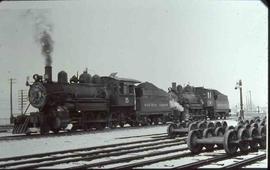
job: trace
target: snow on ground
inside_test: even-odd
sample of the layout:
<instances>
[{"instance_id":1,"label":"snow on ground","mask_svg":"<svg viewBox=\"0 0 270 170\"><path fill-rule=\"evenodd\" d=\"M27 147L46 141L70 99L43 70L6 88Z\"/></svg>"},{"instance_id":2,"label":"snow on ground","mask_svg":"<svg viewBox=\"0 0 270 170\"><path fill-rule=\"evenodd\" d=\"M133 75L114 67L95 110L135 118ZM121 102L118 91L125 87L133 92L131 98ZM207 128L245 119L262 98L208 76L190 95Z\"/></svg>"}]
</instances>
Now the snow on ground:
<instances>
[{"instance_id":1,"label":"snow on ground","mask_svg":"<svg viewBox=\"0 0 270 170\"><path fill-rule=\"evenodd\" d=\"M215 167L220 166L222 168L224 166L226 166L234 163L237 162L247 159L251 158L255 156L262 155L260 154L265 154L266 152L266 150L260 150L257 152L250 153L247 155L243 155L235 157L237 158L228 159L223 161L219 161L205 166L200 167L203 168L217 168ZM267 164L260 164L259 168L267 167Z\"/></svg>"},{"instance_id":2,"label":"snow on ground","mask_svg":"<svg viewBox=\"0 0 270 170\"><path fill-rule=\"evenodd\" d=\"M115 129L110 131L94 133L84 134L69 136L49 137L37 138L18 140L0 141L0 158L7 157L32 154L48 152L64 150L69 149L75 149L79 148L97 146L118 143L134 141L138 140L142 140L144 138L137 138L115 139L118 138L130 136L134 136L147 134L166 133L167 126L156 126L154 127L150 127L131 129Z\"/></svg>"},{"instance_id":3,"label":"snow on ground","mask_svg":"<svg viewBox=\"0 0 270 170\"><path fill-rule=\"evenodd\" d=\"M209 152L201 153L195 156L187 157L181 157L177 159L167 160L169 161L160 162L153 164L142 167L138 167L138 169L143 168L147 168L154 169L162 167L167 168L172 168L178 166L184 165L190 163L197 162L197 161L206 159L217 155L224 154L224 151L222 150L216 150L213 152ZM182 152L185 153L190 152L188 149L186 152Z\"/></svg>"},{"instance_id":4,"label":"snow on ground","mask_svg":"<svg viewBox=\"0 0 270 170\"><path fill-rule=\"evenodd\" d=\"M22 155L40 153L72 149L95 146L111 144L125 142L137 140L141 140L143 138L137 138L115 139L118 138L132 136L152 134L161 133L167 133L167 124L162 126L146 127L142 128L130 129L126 128L122 129L116 129L108 131L94 133L77 135L69 136L49 137L20 140L0 141L0 157L8 157ZM237 123L232 120L227 120L228 125L234 125ZM9 133L4 133L7 134ZM13 134L8 134L11 135Z\"/></svg>"},{"instance_id":5,"label":"snow on ground","mask_svg":"<svg viewBox=\"0 0 270 170\"><path fill-rule=\"evenodd\" d=\"M145 151L136 153L131 153L118 156L113 156L97 159L87 161L73 162L61 165L57 165L49 168L56 168L54 169L69 167L76 166L80 165L89 164L100 162L117 159L124 158L132 156L144 155L145 154L151 153L154 151L152 150L147 150L149 151ZM107 165L106 166L98 167L93 167L94 169L101 168L112 168L117 166L124 165L132 163L139 162L143 160L153 159L161 157L164 157L164 155L160 155L162 156L152 156L149 158L140 159L132 161L120 163ZM155 149L154 153L155 152L157 152L161 151L177 149L186 147L186 145L184 144L182 145L167 147L159 149ZM169 153L171 154L166 154L166 156L174 155L176 153ZM186 151L182 151L184 152L188 152L188 150ZM177 154L179 154L178 152Z\"/></svg>"},{"instance_id":6,"label":"snow on ground","mask_svg":"<svg viewBox=\"0 0 270 170\"><path fill-rule=\"evenodd\" d=\"M267 168L268 162L267 164L267 159L263 159L265 160L259 161L251 165L246 166L243 168L254 168L252 169L259 168Z\"/></svg>"},{"instance_id":7,"label":"snow on ground","mask_svg":"<svg viewBox=\"0 0 270 170\"><path fill-rule=\"evenodd\" d=\"M149 139L149 136L144 137L140 137L128 138L120 139L123 137L154 134L161 133L166 133L168 125L163 126L146 127L136 128L132 128L108 130L101 132L97 132L86 134L79 134L71 136L47 137L18 140L0 141L0 158L7 157L40 153L73 149L96 146L127 142ZM176 159L153 164L151 165L145 166L142 168L170 168L203 159L207 157L212 157L213 155L225 153L225 150L218 150L213 153L202 153L196 156ZM66 166L72 166L81 165L87 163L94 163L92 162L81 161L52 167L53 168L62 168ZM266 161L260 161L259 163L252 165L252 167L267 167ZM227 162L220 162L212 165L209 167L222 167L223 164L227 164L231 160L227 160ZM227 120L228 126L233 125L234 126L238 123L234 120ZM94 160L99 162L101 161L114 159L120 157L110 157L102 159ZM104 168L109 168L128 163L122 163L120 164L109 165ZM160 157L165 157L164 156L156 156L149 158L145 158L144 160L152 159ZM133 153L134 154L126 154L122 156L127 156L138 155ZM171 149L171 147L167 147L160 150L166 150ZM174 155L180 153L171 153L166 156ZM184 145L178 146L176 148L182 147L186 147L185 143ZM190 152L188 151L182 151L181 153ZM141 160L135 160L134 162L143 161ZM5 135L12 135L9 133L5 133ZM139 154L150 152L148 151Z\"/></svg>"}]
</instances>

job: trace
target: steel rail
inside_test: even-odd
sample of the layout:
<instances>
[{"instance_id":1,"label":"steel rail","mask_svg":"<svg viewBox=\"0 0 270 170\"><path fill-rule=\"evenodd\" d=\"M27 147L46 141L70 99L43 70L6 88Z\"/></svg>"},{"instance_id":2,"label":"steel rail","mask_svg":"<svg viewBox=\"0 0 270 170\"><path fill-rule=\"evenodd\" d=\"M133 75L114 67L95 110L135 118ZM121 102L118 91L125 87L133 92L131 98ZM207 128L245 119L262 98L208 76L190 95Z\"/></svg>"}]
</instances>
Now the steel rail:
<instances>
[{"instance_id":1,"label":"steel rail","mask_svg":"<svg viewBox=\"0 0 270 170\"><path fill-rule=\"evenodd\" d=\"M63 154L71 152L84 151L89 150L102 149L112 147L116 147L126 145L136 144L148 142L155 142L153 141L167 140L165 139L171 140L168 138L159 138L157 139L149 139L136 141L128 142L118 143L114 144L104 145L90 147L74 149L63 150L61 151L56 151L44 153L32 154L28 155L16 156L4 158L0 158L1 163L3 161L17 160L22 159L28 159L37 157L48 156L58 154ZM184 137L183 139L185 139Z\"/></svg>"},{"instance_id":2,"label":"steel rail","mask_svg":"<svg viewBox=\"0 0 270 170\"><path fill-rule=\"evenodd\" d=\"M24 166L16 167L17 166L11 168L22 169L31 169L41 167L45 167L67 163L81 161L90 161L95 159L104 158L111 156L120 156L125 154L136 153L140 152L145 151L151 150L164 148L173 146L177 146L180 144L184 144L184 142L180 143L179 142L175 142L175 143L158 146L153 146L146 148L137 149L120 151L121 152L116 152L108 153L104 152L103 154L92 154L87 156L83 155L84 157L70 159L53 161L51 162L46 162L37 164L33 164ZM179 149L178 151L180 151ZM175 149L174 150L175 152ZM177 152L177 149L176 150Z\"/></svg>"},{"instance_id":3,"label":"steel rail","mask_svg":"<svg viewBox=\"0 0 270 170\"><path fill-rule=\"evenodd\" d=\"M194 156L194 154L190 152L187 153L174 155L166 157L165 157L154 159L138 162L130 164L114 167L111 169L128 169L136 167L139 167L155 163L159 162L164 161L175 159L176 159L188 156ZM203 152L205 151L204 149Z\"/></svg>"},{"instance_id":4,"label":"steel rail","mask_svg":"<svg viewBox=\"0 0 270 170\"><path fill-rule=\"evenodd\" d=\"M224 168L240 168L244 166L249 165L255 162L260 161L266 158L266 154L262 154L248 159L246 159L242 161L236 162L236 163L225 166L222 167Z\"/></svg>"},{"instance_id":5,"label":"steel rail","mask_svg":"<svg viewBox=\"0 0 270 170\"><path fill-rule=\"evenodd\" d=\"M121 158L105 161L98 162L87 164L65 168L63 169L79 169L83 168L83 169L96 167L97 166L102 166L106 165L119 163L123 162L134 161L132 160L142 159L146 157L157 156L171 153L180 152L188 149L186 146L185 148L175 149L168 150L162 151L153 152L145 154L140 155L132 156Z\"/></svg>"},{"instance_id":6,"label":"steel rail","mask_svg":"<svg viewBox=\"0 0 270 170\"><path fill-rule=\"evenodd\" d=\"M100 133L104 133L112 131L128 130L144 128L146 129L148 128L152 128L158 126L167 126L165 125L151 125L149 126L144 126L128 127L109 129L100 130L86 131L82 131L64 132L59 132L58 134L50 133L45 135L37 134L33 134L29 136L28 136L24 134L6 136L2 136L0 137L0 141L18 140L32 139L41 138L54 137L71 136L76 135L91 134ZM166 134L164 133L163 133L161 134Z\"/></svg>"},{"instance_id":7,"label":"steel rail","mask_svg":"<svg viewBox=\"0 0 270 170\"><path fill-rule=\"evenodd\" d=\"M157 133L155 134L144 135L130 136L124 137L114 138L117 139L124 139L133 138L142 137L155 136L168 134L166 133ZM162 136L162 137L163 137L164 136Z\"/></svg>"},{"instance_id":8,"label":"steel rail","mask_svg":"<svg viewBox=\"0 0 270 170\"><path fill-rule=\"evenodd\" d=\"M157 145L168 144L164 146L172 146L180 144L177 142L180 142L184 140L185 139L180 140L164 141L163 141L160 142L150 143L139 145L135 145L123 147L114 148L108 149L104 149L95 151L91 151L82 153L78 153L70 155L54 156L52 157L40 158L32 160L33 159L6 163L2 164L0 164L0 167L14 166L19 165L33 163L39 163L41 162L54 160L54 162L46 164L47 165L51 165L59 163L61 163L61 160L60 162L56 162L56 160L75 157L80 157L92 155L97 155L103 153L109 153L117 151L125 150L143 147L150 147L154 145ZM75 161L78 159L74 159ZM164 147L163 146L159 146L162 147ZM70 158L69 160L71 160ZM170 144L171 143L173 144Z\"/></svg>"},{"instance_id":9,"label":"steel rail","mask_svg":"<svg viewBox=\"0 0 270 170\"><path fill-rule=\"evenodd\" d=\"M238 152L234 155L228 155L226 154L214 157L213 157L206 159L190 163L183 165L177 166L171 169L183 169L188 168L192 169L197 168L202 166L207 165L211 163L220 161L232 158L236 158L235 157L243 155L241 152ZM249 153L255 151L250 150L249 149ZM214 156L216 155L211 155ZM222 168L224 168L223 166Z\"/></svg>"},{"instance_id":10,"label":"steel rail","mask_svg":"<svg viewBox=\"0 0 270 170\"><path fill-rule=\"evenodd\" d=\"M139 167L155 163L159 162L164 161L175 159L183 157L195 155L190 152L187 153L178 154L174 155L165 157L154 159L144 161L140 162L138 162L130 164L120 166L111 168L112 169L130 169L135 167Z\"/></svg>"}]
</instances>

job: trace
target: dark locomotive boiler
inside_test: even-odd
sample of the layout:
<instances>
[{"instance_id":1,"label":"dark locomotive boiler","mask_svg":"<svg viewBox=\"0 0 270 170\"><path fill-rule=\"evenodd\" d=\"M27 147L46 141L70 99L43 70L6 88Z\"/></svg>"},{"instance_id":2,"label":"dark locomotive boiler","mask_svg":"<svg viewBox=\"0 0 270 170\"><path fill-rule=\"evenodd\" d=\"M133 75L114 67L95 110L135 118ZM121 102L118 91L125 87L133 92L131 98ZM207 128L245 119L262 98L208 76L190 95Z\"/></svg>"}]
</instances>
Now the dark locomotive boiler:
<instances>
[{"instance_id":1,"label":"dark locomotive boiler","mask_svg":"<svg viewBox=\"0 0 270 170\"><path fill-rule=\"evenodd\" d=\"M68 83L68 77L66 72L62 71L58 73L58 81L56 82L52 81L52 70L51 66L45 66L45 72L44 79L39 75L35 74L33 77L35 82L30 86L29 93L29 101L31 105L39 110L38 114L30 116L28 124L34 126L40 127L40 134L46 134L51 130L56 133L61 129L66 128L68 124L72 124L73 129L79 128L88 129L93 127L103 129L107 125L109 117L109 100L107 92L104 86L96 81L98 77L91 79L91 75L84 71L78 78L74 75Z\"/></svg>"}]
</instances>

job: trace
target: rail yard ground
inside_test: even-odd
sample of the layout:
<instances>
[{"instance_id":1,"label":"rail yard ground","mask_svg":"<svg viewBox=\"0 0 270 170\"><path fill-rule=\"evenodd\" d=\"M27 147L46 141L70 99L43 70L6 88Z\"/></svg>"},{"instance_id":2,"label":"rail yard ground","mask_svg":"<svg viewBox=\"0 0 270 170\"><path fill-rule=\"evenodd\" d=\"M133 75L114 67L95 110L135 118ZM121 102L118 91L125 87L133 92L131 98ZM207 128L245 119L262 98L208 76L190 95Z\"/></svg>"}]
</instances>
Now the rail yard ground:
<instances>
[{"instance_id":1,"label":"rail yard ground","mask_svg":"<svg viewBox=\"0 0 270 170\"><path fill-rule=\"evenodd\" d=\"M221 156L225 154L225 150L216 150L213 152L203 152L196 156L191 154L185 143L185 137L179 137L175 139L168 139L166 135L168 125L160 125L158 126L153 126L130 128L105 129L105 131L100 131L70 135L52 136L47 136L36 138L26 138L18 140L0 140L0 167L5 168L2 164L10 164L10 168L24 167L37 168L46 166L46 168L82 168L142 168L169 168L180 167L184 165L188 167L195 167L194 162L200 162L204 160ZM228 166L237 162L261 156L261 158L251 164L241 167L258 168L267 168L267 158L263 157L267 149L261 149L257 152L252 152L247 155L241 155L228 158L224 158L217 161L210 161L206 164L202 164L198 167L209 168L220 168ZM47 154L35 156L16 161L9 159L5 160L4 158L43 153L49 152L56 152L53 154ZM236 126L237 122L234 120L227 120L228 125ZM2 133L1 136L12 135L9 133ZM30 162L36 159L40 159L43 161ZM56 151L65 151L63 154ZM77 149L77 151L69 151L72 149ZM16 165L11 165L15 162L19 163Z\"/></svg>"}]
</instances>

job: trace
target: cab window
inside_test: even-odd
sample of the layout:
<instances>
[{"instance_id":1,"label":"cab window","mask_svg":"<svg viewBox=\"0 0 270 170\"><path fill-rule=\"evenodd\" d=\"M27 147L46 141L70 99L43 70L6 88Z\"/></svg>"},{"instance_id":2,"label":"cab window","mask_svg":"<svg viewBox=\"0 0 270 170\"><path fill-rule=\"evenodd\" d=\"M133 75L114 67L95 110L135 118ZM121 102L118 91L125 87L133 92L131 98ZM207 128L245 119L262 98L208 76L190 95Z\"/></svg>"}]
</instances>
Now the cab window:
<instances>
[{"instance_id":1,"label":"cab window","mask_svg":"<svg viewBox=\"0 0 270 170\"><path fill-rule=\"evenodd\" d=\"M119 86L119 92L120 94L124 94L124 83L120 83Z\"/></svg>"},{"instance_id":2,"label":"cab window","mask_svg":"<svg viewBox=\"0 0 270 170\"><path fill-rule=\"evenodd\" d=\"M129 94L133 94L134 92L134 86L133 85L129 85L128 91L129 89Z\"/></svg>"}]
</instances>

